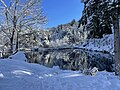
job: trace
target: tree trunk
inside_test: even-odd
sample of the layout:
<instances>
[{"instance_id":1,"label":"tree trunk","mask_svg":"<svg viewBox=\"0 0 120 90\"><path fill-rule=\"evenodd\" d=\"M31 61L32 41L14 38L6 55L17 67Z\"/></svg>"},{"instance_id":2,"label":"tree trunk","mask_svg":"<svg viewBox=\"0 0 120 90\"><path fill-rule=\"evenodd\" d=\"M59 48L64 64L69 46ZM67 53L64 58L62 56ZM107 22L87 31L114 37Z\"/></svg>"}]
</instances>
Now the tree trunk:
<instances>
[{"instance_id":1,"label":"tree trunk","mask_svg":"<svg viewBox=\"0 0 120 90\"><path fill-rule=\"evenodd\" d=\"M14 37L15 31L13 28L11 39L10 37L10 52L12 55L13 51L14 41Z\"/></svg>"},{"instance_id":2,"label":"tree trunk","mask_svg":"<svg viewBox=\"0 0 120 90\"><path fill-rule=\"evenodd\" d=\"M18 51L19 45L18 47L19 43L18 39L19 35L18 37L18 31L15 33L17 33L16 40L16 52L18 52Z\"/></svg>"},{"instance_id":3,"label":"tree trunk","mask_svg":"<svg viewBox=\"0 0 120 90\"><path fill-rule=\"evenodd\" d=\"M116 75L120 75L120 15L117 17L118 18L113 20L114 28L115 32L114 30L114 44L115 58L115 64L116 68L115 66L116 72L115 70Z\"/></svg>"}]
</instances>

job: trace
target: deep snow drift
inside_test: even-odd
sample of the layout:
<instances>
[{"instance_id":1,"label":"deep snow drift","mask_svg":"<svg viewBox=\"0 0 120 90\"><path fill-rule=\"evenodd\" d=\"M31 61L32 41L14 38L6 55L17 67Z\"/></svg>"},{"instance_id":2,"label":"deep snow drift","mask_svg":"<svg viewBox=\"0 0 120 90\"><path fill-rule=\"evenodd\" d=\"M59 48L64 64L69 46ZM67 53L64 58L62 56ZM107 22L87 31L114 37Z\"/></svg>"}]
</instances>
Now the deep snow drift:
<instances>
[{"instance_id":1,"label":"deep snow drift","mask_svg":"<svg viewBox=\"0 0 120 90\"><path fill-rule=\"evenodd\" d=\"M11 59L0 59L0 90L120 90L120 80L113 74L115 73L109 73L105 71L101 72L98 72L95 76L91 76L82 74L78 71L62 70L61 71L58 67L48 68L41 65L35 64L31 64L23 61L26 59L23 53L24 52L20 52L15 55L16 56L11 56ZM21 60L21 56L22 58L24 60ZM20 61L19 59L20 57Z\"/></svg>"}]
</instances>

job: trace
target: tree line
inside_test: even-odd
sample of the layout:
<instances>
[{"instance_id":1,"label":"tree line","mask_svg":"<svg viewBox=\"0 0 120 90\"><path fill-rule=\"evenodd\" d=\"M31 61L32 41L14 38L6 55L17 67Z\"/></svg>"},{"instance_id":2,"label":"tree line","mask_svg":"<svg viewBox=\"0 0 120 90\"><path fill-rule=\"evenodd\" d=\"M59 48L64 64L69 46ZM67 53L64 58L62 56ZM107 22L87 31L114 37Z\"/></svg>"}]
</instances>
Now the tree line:
<instances>
[{"instance_id":1,"label":"tree line","mask_svg":"<svg viewBox=\"0 0 120 90\"><path fill-rule=\"evenodd\" d=\"M115 66L116 74L116 75L120 75L120 0L81 0L84 4L83 16L82 17L80 21L80 23L84 26L84 30L88 31L89 37L92 38L102 38L103 36L103 34L109 34L113 33L112 30L112 26L113 24L114 32L114 49L115 57L114 55L115 62L116 68Z\"/></svg>"}]
</instances>

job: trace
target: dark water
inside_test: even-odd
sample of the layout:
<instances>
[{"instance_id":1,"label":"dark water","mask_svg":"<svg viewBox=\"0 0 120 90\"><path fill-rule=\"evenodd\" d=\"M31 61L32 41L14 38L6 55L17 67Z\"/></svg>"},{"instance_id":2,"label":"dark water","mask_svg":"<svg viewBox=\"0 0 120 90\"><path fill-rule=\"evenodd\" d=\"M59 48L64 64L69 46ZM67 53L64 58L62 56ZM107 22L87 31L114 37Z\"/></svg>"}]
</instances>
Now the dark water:
<instances>
[{"instance_id":1,"label":"dark water","mask_svg":"<svg viewBox=\"0 0 120 90\"><path fill-rule=\"evenodd\" d=\"M113 68L114 62L113 57L112 55L98 52L89 51L74 49L70 49L68 50L56 50L52 51L36 52L27 52L26 55L28 59L28 62L32 63L36 63L49 67L58 66L62 69L69 70L83 70L87 68L90 68L97 67L99 71L104 71L102 70L111 71L115 70Z\"/></svg>"}]
</instances>

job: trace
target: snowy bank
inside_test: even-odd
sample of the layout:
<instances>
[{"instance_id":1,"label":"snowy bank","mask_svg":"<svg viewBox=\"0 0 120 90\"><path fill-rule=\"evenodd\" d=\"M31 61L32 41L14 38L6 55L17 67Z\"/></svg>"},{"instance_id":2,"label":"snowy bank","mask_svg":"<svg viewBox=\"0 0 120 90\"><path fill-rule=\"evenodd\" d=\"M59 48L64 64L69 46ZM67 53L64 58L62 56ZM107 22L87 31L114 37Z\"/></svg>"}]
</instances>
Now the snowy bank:
<instances>
[{"instance_id":1,"label":"snowy bank","mask_svg":"<svg viewBox=\"0 0 120 90\"><path fill-rule=\"evenodd\" d=\"M102 51L106 51L112 54L114 54L114 35L112 34L108 35L105 35L103 38L99 39L87 39L83 44L78 47L83 48L90 50Z\"/></svg>"},{"instance_id":2,"label":"snowy bank","mask_svg":"<svg viewBox=\"0 0 120 90\"><path fill-rule=\"evenodd\" d=\"M115 73L109 73L105 71L101 72L98 72L95 76L91 76L87 75L87 76L82 74L78 71L62 70L61 71L58 67L48 68L38 64L32 64L18 60L14 58L15 59L0 59L0 90L120 90L120 80L113 74ZM16 58L22 57L19 52L18 56Z\"/></svg>"},{"instance_id":3,"label":"snowy bank","mask_svg":"<svg viewBox=\"0 0 120 90\"><path fill-rule=\"evenodd\" d=\"M27 57L26 59L25 55L23 51L18 51L17 53L8 57L10 59L12 59L22 61L27 61Z\"/></svg>"}]
</instances>

